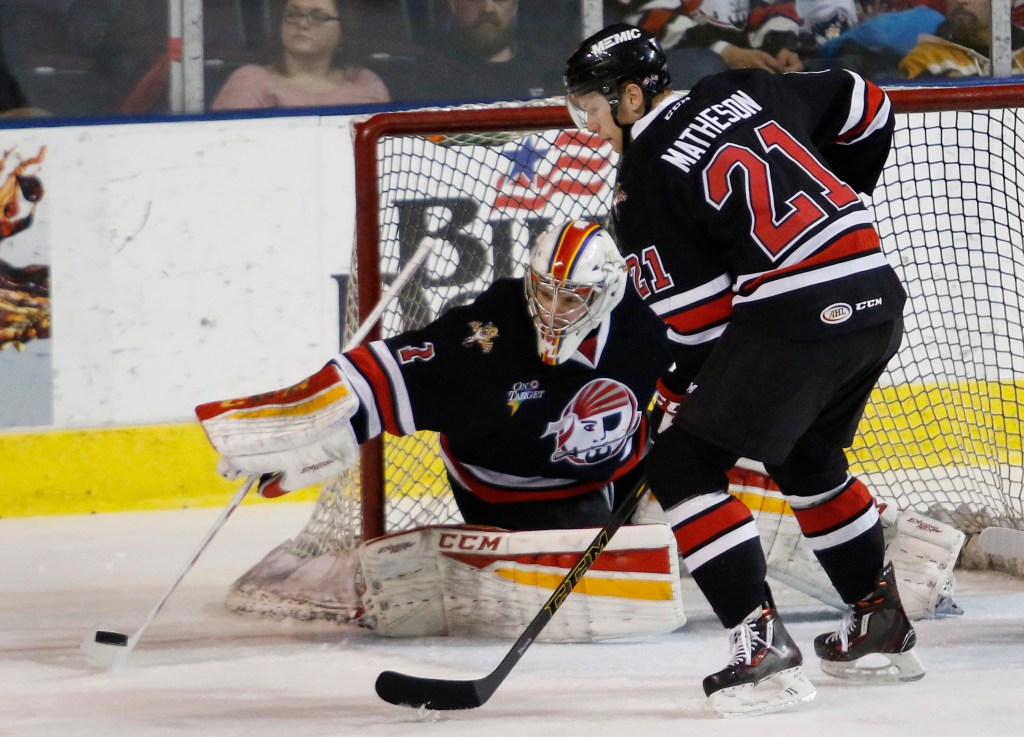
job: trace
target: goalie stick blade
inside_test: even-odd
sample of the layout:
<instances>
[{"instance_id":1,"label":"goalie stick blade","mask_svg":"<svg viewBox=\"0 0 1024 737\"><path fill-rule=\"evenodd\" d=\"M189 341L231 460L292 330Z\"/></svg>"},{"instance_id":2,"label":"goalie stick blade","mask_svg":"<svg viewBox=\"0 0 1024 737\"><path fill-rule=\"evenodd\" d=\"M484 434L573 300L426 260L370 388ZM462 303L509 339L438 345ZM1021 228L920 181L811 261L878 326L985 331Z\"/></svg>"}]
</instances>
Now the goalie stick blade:
<instances>
[{"instance_id":1,"label":"goalie stick blade","mask_svg":"<svg viewBox=\"0 0 1024 737\"><path fill-rule=\"evenodd\" d=\"M376 692L381 699L395 705L434 710L457 710L477 708L487 701L496 689L497 684L491 685L488 678L473 680L449 680L418 677L391 671L384 671L378 677L375 684Z\"/></svg>"},{"instance_id":2,"label":"goalie stick blade","mask_svg":"<svg viewBox=\"0 0 1024 737\"><path fill-rule=\"evenodd\" d=\"M453 710L477 708L489 699L508 675L607 545L610 539L632 514L646 491L646 484L642 480L634 488L629 498L614 511L611 518L580 557L496 668L487 676L474 680L451 680L423 678L387 671L379 674L375 687L380 698L392 704L424 708L434 710Z\"/></svg>"}]
</instances>

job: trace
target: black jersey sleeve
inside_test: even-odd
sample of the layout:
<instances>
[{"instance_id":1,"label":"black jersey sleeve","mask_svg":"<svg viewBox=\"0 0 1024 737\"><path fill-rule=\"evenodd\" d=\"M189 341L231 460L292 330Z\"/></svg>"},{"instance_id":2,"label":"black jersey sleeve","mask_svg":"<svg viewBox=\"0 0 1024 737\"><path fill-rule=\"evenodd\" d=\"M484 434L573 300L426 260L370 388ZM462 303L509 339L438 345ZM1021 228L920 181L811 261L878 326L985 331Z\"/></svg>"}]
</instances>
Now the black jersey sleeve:
<instances>
[{"instance_id":1,"label":"black jersey sleeve","mask_svg":"<svg viewBox=\"0 0 1024 737\"><path fill-rule=\"evenodd\" d=\"M794 121L804 121L811 138L833 171L858 192L869 195L873 192L890 151L895 121L889 98L880 87L849 70L836 69L821 72L772 75L783 91L780 100L787 100L786 106L797 114Z\"/></svg>"},{"instance_id":2,"label":"black jersey sleeve","mask_svg":"<svg viewBox=\"0 0 1024 737\"><path fill-rule=\"evenodd\" d=\"M492 366L502 354L521 355L521 326L527 319L520 280L501 280L477 298L472 304L453 308L421 329L413 330L348 351L335 360L349 379L360 399L360 409L352 422L360 442L385 432L398 436L410 435L420 430L461 433L488 413L473 412L474 404L496 378Z\"/></svg>"}]
</instances>

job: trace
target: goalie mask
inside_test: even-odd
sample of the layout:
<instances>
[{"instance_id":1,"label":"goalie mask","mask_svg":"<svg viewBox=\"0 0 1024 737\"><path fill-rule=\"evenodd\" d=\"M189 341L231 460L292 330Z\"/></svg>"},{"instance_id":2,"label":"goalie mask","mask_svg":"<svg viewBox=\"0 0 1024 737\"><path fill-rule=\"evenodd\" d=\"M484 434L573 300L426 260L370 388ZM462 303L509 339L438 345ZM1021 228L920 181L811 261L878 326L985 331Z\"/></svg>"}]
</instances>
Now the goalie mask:
<instances>
[{"instance_id":1,"label":"goalie mask","mask_svg":"<svg viewBox=\"0 0 1024 737\"><path fill-rule=\"evenodd\" d=\"M599 326L621 300L626 286L626 265L611 235L599 225L583 221L572 221L550 229L539 237L530 254L529 272L524 281L528 308L537 333L539 354L544 364L555 365L563 363L573 355L590 332Z\"/></svg>"},{"instance_id":2,"label":"goalie mask","mask_svg":"<svg viewBox=\"0 0 1024 737\"><path fill-rule=\"evenodd\" d=\"M609 104L612 119L617 121L621 84L634 81L643 91L646 111L650 111L654 97L667 88L671 81L665 53L655 37L642 29L623 23L611 25L586 39L568 60L564 76L567 106L574 121L580 129L587 129L588 117L586 106L580 103L580 98L597 91Z\"/></svg>"}]
</instances>

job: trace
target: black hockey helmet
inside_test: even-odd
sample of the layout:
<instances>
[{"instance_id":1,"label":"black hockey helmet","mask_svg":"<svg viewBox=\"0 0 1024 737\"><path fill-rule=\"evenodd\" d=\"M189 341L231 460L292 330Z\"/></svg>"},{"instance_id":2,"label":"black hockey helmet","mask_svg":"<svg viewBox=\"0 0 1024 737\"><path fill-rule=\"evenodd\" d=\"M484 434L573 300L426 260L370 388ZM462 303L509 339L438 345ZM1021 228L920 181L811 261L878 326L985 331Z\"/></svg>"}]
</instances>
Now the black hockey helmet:
<instances>
[{"instance_id":1,"label":"black hockey helmet","mask_svg":"<svg viewBox=\"0 0 1024 737\"><path fill-rule=\"evenodd\" d=\"M638 27L623 23L608 26L585 40L567 61L564 79L567 95L571 99L595 91L600 92L609 102L613 118L617 117L620 85L624 82L636 82L643 91L648 111L654 97L668 87L671 81L665 53L655 36ZM575 107L570 103L570 112Z\"/></svg>"}]
</instances>

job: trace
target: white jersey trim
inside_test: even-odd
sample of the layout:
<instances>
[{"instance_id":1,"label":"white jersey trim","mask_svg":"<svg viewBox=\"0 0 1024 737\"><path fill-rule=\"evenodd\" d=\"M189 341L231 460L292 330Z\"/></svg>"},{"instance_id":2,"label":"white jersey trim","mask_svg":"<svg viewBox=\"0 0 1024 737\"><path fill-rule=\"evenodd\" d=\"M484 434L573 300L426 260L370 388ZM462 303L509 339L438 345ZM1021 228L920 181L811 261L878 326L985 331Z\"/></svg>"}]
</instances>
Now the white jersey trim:
<instances>
[{"instance_id":1,"label":"white jersey trim","mask_svg":"<svg viewBox=\"0 0 1024 737\"><path fill-rule=\"evenodd\" d=\"M813 537L805 536L809 547L814 551L829 549L850 541L873 527L879 521L879 514L876 506L872 503L863 514L846 525L828 534Z\"/></svg>"},{"instance_id":2,"label":"white jersey trim","mask_svg":"<svg viewBox=\"0 0 1024 737\"><path fill-rule=\"evenodd\" d=\"M657 106L631 126L630 134L634 141L666 107L686 97L681 93L672 93Z\"/></svg>"},{"instance_id":3,"label":"white jersey trim","mask_svg":"<svg viewBox=\"0 0 1024 737\"><path fill-rule=\"evenodd\" d=\"M727 273L723 273L715 279L681 293L659 300L648 303L655 313L662 317L682 310L692 305L725 292L731 288L733 283L731 276Z\"/></svg>"},{"instance_id":4,"label":"white jersey trim","mask_svg":"<svg viewBox=\"0 0 1024 737\"><path fill-rule=\"evenodd\" d=\"M862 77L846 69L854 81L853 91L850 97L850 107L847 119L836 137L841 137L856 126L863 118L865 113L864 100L865 83Z\"/></svg>"},{"instance_id":5,"label":"white jersey trim","mask_svg":"<svg viewBox=\"0 0 1024 737\"><path fill-rule=\"evenodd\" d=\"M872 252L856 259L826 266L766 283L747 296L735 296L733 302L734 307L743 304L784 294L815 285L827 283L851 275L890 266L881 252Z\"/></svg>"},{"instance_id":6,"label":"white jersey trim","mask_svg":"<svg viewBox=\"0 0 1024 737\"><path fill-rule=\"evenodd\" d=\"M377 408L375 396L369 383L344 354L339 354L334 360L355 392L366 415L367 438L374 438L382 433L382 422Z\"/></svg>"},{"instance_id":7,"label":"white jersey trim","mask_svg":"<svg viewBox=\"0 0 1024 737\"><path fill-rule=\"evenodd\" d=\"M684 334L677 332L670 327L668 331L667 336L671 342L689 346L699 345L705 343L715 340L720 337L727 327L727 324L723 324L695 333Z\"/></svg>"},{"instance_id":8,"label":"white jersey trim","mask_svg":"<svg viewBox=\"0 0 1024 737\"><path fill-rule=\"evenodd\" d=\"M752 539L759 538L759 532L755 522L752 518L749 522L702 547L693 553L684 557L685 564L691 573L706 563L742 543Z\"/></svg>"},{"instance_id":9,"label":"white jersey trim","mask_svg":"<svg viewBox=\"0 0 1024 737\"><path fill-rule=\"evenodd\" d=\"M701 495L684 501L665 511L671 527L676 528L689 520L702 514L707 510L731 498L731 495L725 492L716 492Z\"/></svg>"},{"instance_id":10,"label":"white jersey trim","mask_svg":"<svg viewBox=\"0 0 1024 737\"><path fill-rule=\"evenodd\" d=\"M593 362L586 356L578 350L571 356L569 360L578 362L589 368L595 368L599 364L604 351L610 329L611 316L610 315L600 322L597 335Z\"/></svg>"},{"instance_id":11,"label":"white jersey trim","mask_svg":"<svg viewBox=\"0 0 1024 737\"><path fill-rule=\"evenodd\" d=\"M476 482L501 489L530 489L555 490L580 484L579 480L533 476L525 477L505 473L451 459L442 444L440 454L446 468L464 487L472 489L473 485L472 481L466 479L462 471L470 473Z\"/></svg>"},{"instance_id":12,"label":"white jersey trim","mask_svg":"<svg viewBox=\"0 0 1024 737\"><path fill-rule=\"evenodd\" d=\"M874 227L874 223L870 213L866 210L858 210L847 214L835 220L819 233L810 238L793 251L780 263L778 268L784 268L798 263L811 256L828 243L839 236L845 231L866 227ZM751 275L743 275L742 280L749 279Z\"/></svg>"},{"instance_id":13,"label":"white jersey trim","mask_svg":"<svg viewBox=\"0 0 1024 737\"><path fill-rule=\"evenodd\" d=\"M821 504L837 496L849 486L853 478L851 474L847 473L845 478L842 483L831 489L813 496L797 496L782 494L793 510L803 510L812 508Z\"/></svg>"},{"instance_id":14,"label":"white jersey trim","mask_svg":"<svg viewBox=\"0 0 1024 737\"><path fill-rule=\"evenodd\" d=\"M411 403L401 370L387 346L383 341L375 341L368 344L368 348L374 355L382 369L388 376L394 392L395 414L400 432L404 435L411 435L418 431L414 420Z\"/></svg>"},{"instance_id":15,"label":"white jersey trim","mask_svg":"<svg viewBox=\"0 0 1024 737\"><path fill-rule=\"evenodd\" d=\"M837 137L841 137L861 123L867 113L864 104L866 83L861 76L849 70L844 70L854 78L854 89L851 97L850 110L847 120ZM838 141L839 145L849 145L857 143L871 135L886 124L891 114L891 102L886 94L883 103L874 117L861 135L848 141Z\"/></svg>"}]
</instances>

